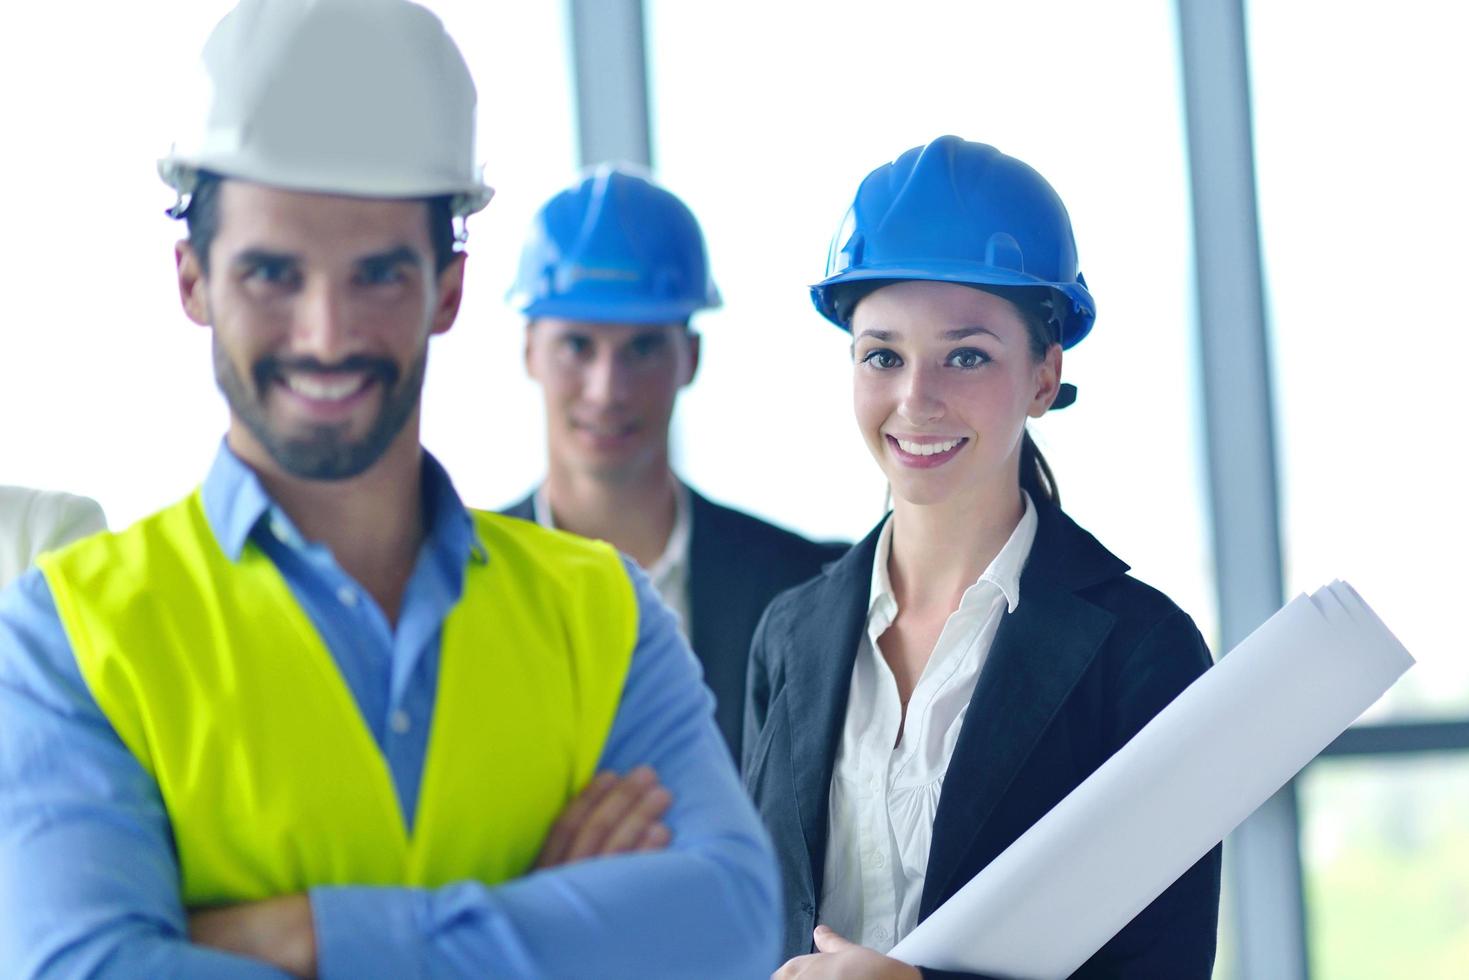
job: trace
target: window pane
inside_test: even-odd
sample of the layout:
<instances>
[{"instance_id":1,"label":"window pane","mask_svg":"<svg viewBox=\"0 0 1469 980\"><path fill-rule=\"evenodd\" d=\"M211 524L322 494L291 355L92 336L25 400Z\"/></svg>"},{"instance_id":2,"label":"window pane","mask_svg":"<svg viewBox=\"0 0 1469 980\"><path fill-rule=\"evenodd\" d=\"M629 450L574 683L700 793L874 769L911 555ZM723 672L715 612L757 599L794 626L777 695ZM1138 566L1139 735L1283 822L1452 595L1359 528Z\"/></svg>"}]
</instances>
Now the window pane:
<instances>
[{"instance_id":1,"label":"window pane","mask_svg":"<svg viewBox=\"0 0 1469 980\"><path fill-rule=\"evenodd\" d=\"M1462 5L1412 0L1385 6L1314 2L1251 3L1248 10L1262 229L1274 347L1287 581L1292 592L1312 589L1337 576L1353 582L1420 662L1374 710L1374 715L1462 714L1469 709L1469 642L1462 624L1462 556L1469 547L1469 509L1463 507L1466 411L1456 372L1469 356L1469 332L1454 292L1468 262L1469 188L1463 178L1469 158L1459 131L1469 71L1461 49L1469 19Z\"/></svg>"},{"instance_id":2,"label":"window pane","mask_svg":"<svg viewBox=\"0 0 1469 980\"><path fill-rule=\"evenodd\" d=\"M153 164L169 148L177 105L190 95L191 72L205 37L233 0L157 0L149 4L44 4L9 6L0 18L0 92L6 121L7 151L0 161L0 181L9 191L0 254L9 287L0 341L0 480L82 492L100 499L116 527L179 497L202 478L227 421L211 372L208 331L191 328L178 306L171 249L183 228L162 216L173 195L158 181ZM541 466L540 427L524 406L538 404L520 366L519 323L502 305L522 231L539 199L571 176L575 160L563 4L520 4L511 30L502 9L473 0L427 0L457 38L480 90L480 155L498 194L489 208L473 220L466 300L458 328L436 342L426 397L425 441L446 458L468 500L497 505L524 489Z\"/></svg>"},{"instance_id":3,"label":"window pane","mask_svg":"<svg viewBox=\"0 0 1469 980\"><path fill-rule=\"evenodd\" d=\"M1378 980L1385 977L1408 977L1429 980L1464 977L1469 959L1469 752L1403 759L1322 761L1311 765L1301 782L1304 823L1302 830L1312 974L1333 980Z\"/></svg>"},{"instance_id":4,"label":"window pane","mask_svg":"<svg viewBox=\"0 0 1469 980\"><path fill-rule=\"evenodd\" d=\"M434 341L424 399L423 443L444 461L460 493L469 505L497 509L523 496L545 473L544 427L540 389L527 379L523 364L523 320L503 302L517 269L522 239L540 205L574 178L577 164L575 123L565 2L502 4L473 0L417 0L439 13L465 54L479 93L479 144L487 181L497 189L493 202L470 222L465 300L454 330Z\"/></svg>"},{"instance_id":5,"label":"window pane","mask_svg":"<svg viewBox=\"0 0 1469 980\"><path fill-rule=\"evenodd\" d=\"M1068 511L1134 566L1137 575L1169 592L1212 636L1215 617L1201 479L1194 359L1190 228L1173 7L1165 0L1127 4L910 2L901 11L886 2L746 2L715 18L704 5L654 0L649 3L656 159L663 179L701 216L727 307L700 320L705 343L701 376L681 406L681 469L699 488L820 536L859 537L881 516L885 487L852 422L848 338L813 312L804 286L822 277L828 243L863 174L903 150L949 132L995 145L1031 163L1052 182L1071 210L1086 279L1095 288L1100 314L1095 333L1067 355L1066 374L1081 390L1078 404L1033 426L1054 465Z\"/></svg>"}]
</instances>

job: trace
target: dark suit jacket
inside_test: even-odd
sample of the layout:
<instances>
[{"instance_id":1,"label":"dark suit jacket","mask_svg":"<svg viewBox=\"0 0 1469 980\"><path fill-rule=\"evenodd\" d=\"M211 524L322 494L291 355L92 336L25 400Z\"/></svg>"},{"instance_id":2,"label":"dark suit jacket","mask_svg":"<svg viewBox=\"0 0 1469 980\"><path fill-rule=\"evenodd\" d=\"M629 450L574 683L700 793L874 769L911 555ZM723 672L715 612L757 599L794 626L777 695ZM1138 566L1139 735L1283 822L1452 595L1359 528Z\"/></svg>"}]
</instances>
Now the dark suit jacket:
<instances>
[{"instance_id":1,"label":"dark suit jacket","mask_svg":"<svg viewBox=\"0 0 1469 980\"><path fill-rule=\"evenodd\" d=\"M716 698L716 721L736 761L740 760L746 676L751 639L765 607L778 593L819 573L823 565L840 557L848 549L846 544L817 543L736 510L716 504L690 489L691 510L687 584L689 599L689 643L703 666L704 679ZM534 521L533 494L501 513Z\"/></svg>"},{"instance_id":2,"label":"dark suit jacket","mask_svg":"<svg viewBox=\"0 0 1469 980\"><path fill-rule=\"evenodd\" d=\"M1003 618L970 703L938 804L919 921L952 895L1103 762L1210 665L1209 651L1190 618L1160 593L1124 574L1128 568L1055 506L1038 500L1038 531L1021 579L1019 605ZM786 907L786 957L811 951L811 931L817 923L827 840L829 787L845 717L851 675L865 622L878 529L819 577L777 597L758 628L751 655L744 758L745 782L772 835L782 866ZM1074 976L1208 980L1215 952L1221 853L1216 847L1088 961ZM926 977L963 976L925 969Z\"/></svg>"}]
</instances>

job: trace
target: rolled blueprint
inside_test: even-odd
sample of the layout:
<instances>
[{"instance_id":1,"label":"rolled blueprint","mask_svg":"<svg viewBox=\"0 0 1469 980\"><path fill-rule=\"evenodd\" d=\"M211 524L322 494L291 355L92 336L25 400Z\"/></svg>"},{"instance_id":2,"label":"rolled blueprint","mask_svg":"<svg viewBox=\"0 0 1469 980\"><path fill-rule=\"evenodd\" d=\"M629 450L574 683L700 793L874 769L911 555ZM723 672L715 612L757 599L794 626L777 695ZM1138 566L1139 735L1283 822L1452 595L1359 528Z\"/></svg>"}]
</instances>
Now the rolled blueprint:
<instances>
[{"instance_id":1,"label":"rolled blueprint","mask_svg":"<svg viewBox=\"0 0 1469 980\"><path fill-rule=\"evenodd\" d=\"M1132 739L893 949L890 955L912 964L1038 980L1067 977L1350 725L1414 663L1410 655L1348 584L1336 581L1315 593L1292 600L1185 690Z\"/></svg>"}]
</instances>

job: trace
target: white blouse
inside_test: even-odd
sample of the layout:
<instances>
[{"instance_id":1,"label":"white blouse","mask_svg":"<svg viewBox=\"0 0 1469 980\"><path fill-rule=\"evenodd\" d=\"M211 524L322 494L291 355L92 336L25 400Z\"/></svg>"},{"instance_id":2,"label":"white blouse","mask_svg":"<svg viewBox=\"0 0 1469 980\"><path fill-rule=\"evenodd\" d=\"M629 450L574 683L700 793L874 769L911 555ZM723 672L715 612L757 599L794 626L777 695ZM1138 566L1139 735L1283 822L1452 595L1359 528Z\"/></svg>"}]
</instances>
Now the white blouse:
<instances>
[{"instance_id":1,"label":"white blouse","mask_svg":"<svg viewBox=\"0 0 1469 980\"><path fill-rule=\"evenodd\" d=\"M879 649L877 641L898 615L888 571L893 521L883 527L876 550L866 628L854 666L845 721L830 788L829 831L820 904L820 921L855 942L885 953L916 925L930 849L932 828L942 786L975 687L1003 614L1018 607L1020 576L1034 540L1037 520L1031 498L1022 492L1026 511L1010 538L978 580L966 590L957 609L948 618L910 698L905 725L895 678Z\"/></svg>"}]
</instances>

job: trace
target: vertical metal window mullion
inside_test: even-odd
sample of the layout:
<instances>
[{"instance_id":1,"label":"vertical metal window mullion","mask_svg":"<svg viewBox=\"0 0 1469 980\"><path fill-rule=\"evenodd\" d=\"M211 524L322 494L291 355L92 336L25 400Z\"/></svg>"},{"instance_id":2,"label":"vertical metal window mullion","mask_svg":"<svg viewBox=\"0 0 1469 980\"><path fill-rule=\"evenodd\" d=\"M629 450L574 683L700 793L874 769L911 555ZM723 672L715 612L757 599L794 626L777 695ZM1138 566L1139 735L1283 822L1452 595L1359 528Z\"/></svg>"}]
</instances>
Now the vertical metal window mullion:
<instances>
[{"instance_id":1,"label":"vertical metal window mullion","mask_svg":"<svg viewBox=\"0 0 1469 980\"><path fill-rule=\"evenodd\" d=\"M606 161L627 162L652 168L652 153L648 75L645 39L645 14L643 0L567 0L571 42L571 62L577 109L578 142L581 165L587 166Z\"/></svg>"},{"instance_id":2,"label":"vertical metal window mullion","mask_svg":"<svg viewBox=\"0 0 1469 980\"><path fill-rule=\"evenodd\" d=\"M1219 601L1222 650L1228 651L1281 606L1283 591L1271 378L1259 237L1245 24L1242 0L1176 0L1193 206L1199 342L1215 567ZM1233 874L1239 976L1305 980L1308 968L1298 817L1294 784L1288 784L1232 835L1226 850Z\"/></svg>"}]
</instances>

